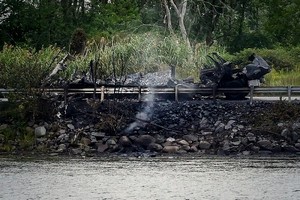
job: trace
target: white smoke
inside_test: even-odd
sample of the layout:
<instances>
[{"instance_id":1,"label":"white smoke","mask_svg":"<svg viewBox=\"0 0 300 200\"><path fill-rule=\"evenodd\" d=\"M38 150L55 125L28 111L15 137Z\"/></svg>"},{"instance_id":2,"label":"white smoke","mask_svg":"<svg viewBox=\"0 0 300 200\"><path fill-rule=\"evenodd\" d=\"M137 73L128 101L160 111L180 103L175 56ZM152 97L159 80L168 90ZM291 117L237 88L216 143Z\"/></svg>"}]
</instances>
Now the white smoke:
<instances>
[{"instance_id":1,"label":"white smoke","mask_svg":"<svg viewBox=\"0 0 300 200\"><path fill-rule=\"evenodd\" d=\"M144 101L146 104L144 108L141 112L137 113L135 117L137 119L129 125L126 129L125 132L128 133L132 132L136 127L143 127L146 125L145 121L149 121L151 118L153 113L152 110L154 103L154 96L156 96L152 93L150 93L145 96Z\"/></svg>"}]
</instances>

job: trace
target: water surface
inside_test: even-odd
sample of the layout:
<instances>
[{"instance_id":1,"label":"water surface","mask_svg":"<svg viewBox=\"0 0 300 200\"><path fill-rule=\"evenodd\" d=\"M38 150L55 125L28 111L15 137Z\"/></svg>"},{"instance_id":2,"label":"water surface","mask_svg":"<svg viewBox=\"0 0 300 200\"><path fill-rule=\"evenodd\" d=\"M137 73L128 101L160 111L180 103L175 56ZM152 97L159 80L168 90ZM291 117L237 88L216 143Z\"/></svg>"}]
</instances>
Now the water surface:
<instances>
[{"instance_id":1,"label":"water surface","mask_svg":"<svg viewBox=\"0 0 300 200\"><path fill-rule=\"evenodd\" d=\"M267 199L296 200L300 199L300 159L254 158L249 159L217 158L171 158L120 158L86 159L58 159L53 160L41 159L20 160L4 158L0 158L0 199L96 199L131 199L135 200L146 199L222 199L228 200Z\"/></svg>"}]
</instances>

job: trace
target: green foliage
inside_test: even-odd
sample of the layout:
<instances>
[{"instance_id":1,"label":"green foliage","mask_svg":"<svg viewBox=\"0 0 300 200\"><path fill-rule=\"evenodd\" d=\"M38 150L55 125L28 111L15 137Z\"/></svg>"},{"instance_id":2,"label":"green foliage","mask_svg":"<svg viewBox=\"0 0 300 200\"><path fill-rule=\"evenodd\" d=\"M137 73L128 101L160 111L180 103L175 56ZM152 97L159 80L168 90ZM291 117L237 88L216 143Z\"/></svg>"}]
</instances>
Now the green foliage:
<instances>
[{"instance_id":1,"label":"green foliage","mask_svg":"<svg viewBox=\"0 0 300 200\"><path fill-rule=\"evenodd\" d=\"M13 147L16 147L25 150L34 146L35 142L35 136L33 130L30 128L26 128L24 124L20 125L12 125L7 127L7 128L0 130L0 134L4 136L2 143L5 145L1 146L0 147L0 151L3 151L8 152L14 150Z\"/></svg>"}]
</instances>

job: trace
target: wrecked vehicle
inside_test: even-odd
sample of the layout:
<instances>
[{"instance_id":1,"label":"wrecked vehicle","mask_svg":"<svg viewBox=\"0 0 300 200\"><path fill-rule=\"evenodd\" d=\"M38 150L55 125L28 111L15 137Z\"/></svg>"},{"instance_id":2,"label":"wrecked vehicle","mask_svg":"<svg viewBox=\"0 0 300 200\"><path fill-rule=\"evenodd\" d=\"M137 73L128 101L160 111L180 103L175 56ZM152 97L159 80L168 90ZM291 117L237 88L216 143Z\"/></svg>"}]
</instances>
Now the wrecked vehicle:
<instances>
[{"instance_id":1,"label":"wrecked vehicle","mask_svg":"<svg viewBox=\"0 0 300 200\"><path fill-rule=\"evenodd\" d=\"M251 63L242 68L234 68L233 63L227 61L220 56L216 53L212 53L212 55L208 55L208 58L213 62L213 66L206 66L200 71L200 75L201 87L229 88L242 88L254 86L254 87L258 86L262 83L264 79L264 75L270 72L271 68L265 60L259 56L253 54L248 58ZM245 98L249 94L246 92L224 92L226 99L235 100L240 100Z\"/></svg>"}]
</instances>

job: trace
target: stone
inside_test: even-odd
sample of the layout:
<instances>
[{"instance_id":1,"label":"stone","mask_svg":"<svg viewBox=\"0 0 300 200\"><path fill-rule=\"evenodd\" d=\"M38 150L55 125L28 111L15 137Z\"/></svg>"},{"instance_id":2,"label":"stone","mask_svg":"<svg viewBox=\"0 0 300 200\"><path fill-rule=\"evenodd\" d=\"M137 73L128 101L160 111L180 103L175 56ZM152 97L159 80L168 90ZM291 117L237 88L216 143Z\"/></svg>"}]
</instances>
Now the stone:
<instances>
[{"instance_id":1,"label":"stone","mask_svg":"<svg viewBox=\"0 0 300 200\"><path fill-rule=\"evenodd\" d=\"M258 141L257 144L264 149L268 150L272 150L273 149L273 145L271 141L266 139L265 139Z\"/></svg>"},{"instance_id":2,"label":"stone","mask_svg":"<svg viewBox=\"0 0 300 200\"><path fill-rule=\"evenodd\" d=\"M101 132L91 132L91 135L97 138L97 139L101 139L105 137L107 135L105 133Z\"/></svg>"},{"instance_id":3,"label":"stone","mask_svg":"<svg viewBox=\"0 0 300 200\"><path fill-rule=\"evenodd\" d=\"M156 139L155 141L155 138L149 135L142 135L138 138L138 142L142 147L146 148L150 145L148 144L155 143Z\"/></svg>"},{"instance_id":4,"label":"stone","mask_svg":"<svg viewBox=\"0 0 300 200\"><path fill-rule=\"evenodd\" d=\"M185 145L189 146L189 143L185 140L179 140L177 143L181 145Z\"/></svg>"},{"instance_id":5,"label":"stone","mask_svg":"<svg viewBox=\"0 0 300 200\"><path fill-rule=\"evenodd\" d=\"M222 123L219 124L219 125L215 130L216 133L220 133L224 131L225 127L226 126Z\"/></svg>"},{"instance_id":6,"label":"stone","mask_svg":"<svg viewBox=\"0 0 300 200\"><path fill-rule=\"evenodd\" d=\"M200 149L209 149L211 145L209 142L205 141L200 141L199 146Z\"/></svg>"},{"instance_id":7,"label":"stone","mask_svg":"<svg viewBox=\"0 0 300 200\"><path fill-rule=\"evenodd\" d=\"M35 136L37 137L41 137L46 136L46 128L43 126L38 126L40 127L36 127L35 130Z\"/></svg>"},{"instance_id":8,"label":"stone","mask_svg":"<svg viewBox=\"0 0 300 200\"><path fill-rule=\"evenodd\" d=\"M235 146L239 146L241 144L241 140L236 140L238 141L232 141L229 143Z\"/></svg>"},{"instance_id":9,"label":"stone","mask_svg":"<svg viewBox=\"0 0 300 200\"><path fill-rule=\"evenodd\" d=\"M60 144L58 147L58 152L65 152L67 148L66 144Z\"/></svg>"},{"instance_id":10,"label":"stone","mask_svg":"<svg viewBox=\"0 0 300 200\"><path fill-rule=\"evenodd\" d=\"M82 151L80 148L72 148L71 151L72 154L75 155L79 155L83 152Z\"/></svg>"},{"instance_id":11,"label":"stone","mask_svg":"<svg viewBox=\"0 0 300 200\"><path fill-rule=\"evenodd\" d=\"M190 141L193 142L197 142L198 140L198 136L190 134L186 135L185 134L182 138L187 141L190 142Z\"/></svg>"},{"instance_id":12,"label":"stone","mask_svg":"<svg viewBox=\"0 0 300 200\"><path fill-rule=\"evenodd\" d=\"M233 124L235 123L235 120L229 120L227 124L225 125L224 129L227 130L231 129Z\"/></svg>"},{"instance_id":13,"label":"stone","mask_svg":"<svg viewBox=\"0 0 300 200\"><path fill-rule=\"evenodd\" d=\"M106 151L107 149L108 151L109 146L106 144L99 143L97 146L98 146L97 151L97 152L102 153Z\"/></svg>"},{"instance_id":14,"label":"stone","mask_svg":"<svg viewBox=\"0 0 300 200\"><path fill-rule=\"evenodd\" d=\"M159 152L164 148L159 144L156 143L152 143L148 145L148 150L153 151Z\"/></svg>"},{"instance_id":15,"label":"stone","mask_svg":"<svg viewBox=\"0 0 300 200\"><path fill-rule=\"evenodd\" d=\"M179 151L180 148L177 146L165 146L162 151L166 153L177 153L175 152Z\"/></svg>"},{"instance_id":16,"label":"stone","mask_svg":"<svg viewBox=\"0 0 300 200\"><path fill-rule=\"evenodd\" d=\"M300 123L295 123L292 125L292 129L295 130L299 130L300 128Z\"/></svg>"},{"instance_id":17,"label":"stone","mask_svg":"<svg viewBox=\"0 0 300 200\"><path fill-rule=\"evenodd\" d=\"M249 142L255 142L256 141L256 137L253 133L249 132L249 134L248 132L246 136Z\"/></svg>"},{"instance_id":18,"label":"stone","mask_svg":"<svg viewBox=\"0 0 300 200\"><path fill-rule=\"evenodd\" d=\"M81 143L85 146L87 146L91 144L91 140L88 138L85 137L81 138Z\"/></svg>"},{"instance_id":19,"label":"stone","mask_svg":"<svg viewBox=\"0 0 300 200\"><path fill-rule=\"evenodd\" d=\"M197 152L198 150L197 146L195 145L194 145L190 147L190 152Z\"/></svg>"},{"instance_id":20,"label":"stone","mask_svg":"<svg viewBox=\"0 0 300 200\"><path fill-rule=\"evenodd\" d=\"M118 142L118 144L124 147L130 147L132 144L130 140L127 136L121 136Z\"/></svg>"},{"instance_id":21,"label":"stone","mask_svg":"<svg viewBox=\"0 0 300 200\"><path fill-rule=\"evenodd\" d=\"M182 145L180 149L186 151L190 151L191 147L188 145L183 145L183 147Z\"/></svg>"},{"instance_id":22,"label":"stone","mask_svg":"<svg viewBox=\"0 0 300 200\"><path fill-rule=\"evenodd\" d=\"M241 153L245 156L251 155L249 154L252 152L249 151L244 151Z\"/></svg>"},{"instance_id":23,"label":"stone","mask_svg":"<svg viewBox=\"0 0 300 200\"><path fill-rule=\"evenodd\" d=\"M298 149L300 150L300 143L296 143L294 146Z\"/></svg>"},{"instance_id":24,"label":"stone","mask_svg":"<svg viewBox=\"0 0 300 200\"><path fill-rule=\"evenodd\" d=\"M72 130L76 129L75 128L73 124L67 124L67 127Z\"/></svg>"},{"instance_id":25,"label":"stone","mask_svg":"<svg viewBox=\"0 0 300 200\"><path fill-rule=\"evenodd\" d=\"M170 137L166 139L166 142L175 142L177 140L174 138Z\"/></svg>"},{"instance_id":26,"label":"stone","mask_svg":"<svg viewBox=\"0 0 300 200\"><path fill-rule=\"evenodd\" d=\"M113 146L117 144L115 140L113 139L108 139L106 142L107 145L109 146Z\"/></svg>"},{"instance_id":27,"label":"stone","mask_svg":"<svg viewBox=\"0 0 300 200\"><path fill-rule=\"evenodd\" d=\"M281 131L281 136L285 138L289 138L288 137L290 134L290 132L288 128L286 128Z\"/></svg>"}]
</instances>

